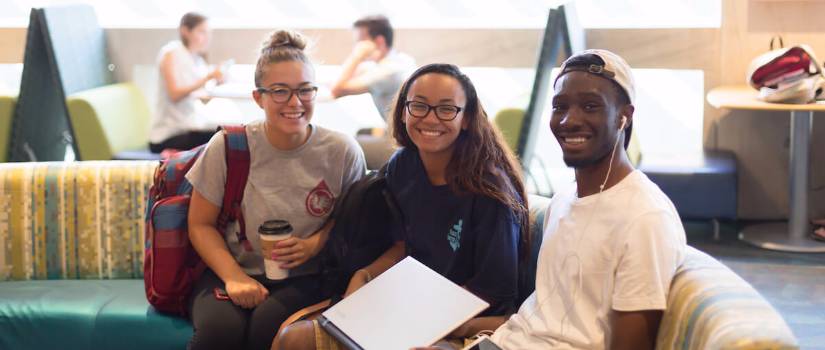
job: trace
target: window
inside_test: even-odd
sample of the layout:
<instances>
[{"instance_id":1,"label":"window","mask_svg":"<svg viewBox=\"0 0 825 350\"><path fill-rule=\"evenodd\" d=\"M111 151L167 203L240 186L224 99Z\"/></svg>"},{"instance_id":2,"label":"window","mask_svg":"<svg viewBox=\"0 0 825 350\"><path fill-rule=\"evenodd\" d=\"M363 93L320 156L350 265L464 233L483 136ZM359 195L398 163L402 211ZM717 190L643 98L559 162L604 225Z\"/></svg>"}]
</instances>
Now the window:
<instances>
[{"instance_id":1,"label":"window","mask_svg":"<svg viewBox=\"0 0 825 350\"><path fill-rule=\"evenodd\" d=\"M563 2L558 0L448 0L395 1L391 0L315 0L309 1L265 0L183 0L177 1L153 0L0 0L0 26L26 27L31 7L84 3L95 7L101 25L105 27L174 27L182 14L189 11L199 11L210 17L213 25L218 28L258 27L327 28L348 28L355 19L368 14L385 13L398 28L543 28L546 22L547 9ZM721 0L576 0L576 4L582 25L587 28L636 28L719 27L721 15Z\"/></svg>"},{"instance_id":2,"label":"window","mask_svg":"<svg viewBox=\"0 0 825 350\"><path fill-rule=\"evenodd\" d=\"M582 26L586 28L719 28L721 23L721 0L576 0L577 10Z\"/></svg>"}]
</instances>

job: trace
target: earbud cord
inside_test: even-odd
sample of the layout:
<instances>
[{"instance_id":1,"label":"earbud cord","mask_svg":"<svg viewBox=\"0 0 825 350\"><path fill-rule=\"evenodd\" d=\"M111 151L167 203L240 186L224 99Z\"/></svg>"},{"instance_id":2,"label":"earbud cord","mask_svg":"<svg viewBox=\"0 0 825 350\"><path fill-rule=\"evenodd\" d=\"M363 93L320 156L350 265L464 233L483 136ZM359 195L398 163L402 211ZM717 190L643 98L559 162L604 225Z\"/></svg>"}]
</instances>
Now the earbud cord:
<instances>
[{"instance_id":1,"label":"earbud cord","mask_svg":"<svg viewBox=\"0 0 825 350\"><path fill-rule=\"evenodd\" d=\"M560 329L562 336L564 335L564 324L570 312L577 302L582 288L583 281L581 260L578 254L578 248L582 238L586 235L587 229L592 221L592 217L597 210L601 202L601 196L599 196L596 203L591 211L584 229L580 235L575 247L575 249L571 254L576 257L578 269L577 275L578 279L578 286L573 292L573 302L570 304L565 306L565 312L561 320ZM608 169L604 180L599 187L599 195L603 192L612 170L612 164L614 160L617 147L621 139L618 135L612 149ZM625 125L625 117L623 117L622 125L619 130L623 130Z\"/></svg>"}]
</instances>

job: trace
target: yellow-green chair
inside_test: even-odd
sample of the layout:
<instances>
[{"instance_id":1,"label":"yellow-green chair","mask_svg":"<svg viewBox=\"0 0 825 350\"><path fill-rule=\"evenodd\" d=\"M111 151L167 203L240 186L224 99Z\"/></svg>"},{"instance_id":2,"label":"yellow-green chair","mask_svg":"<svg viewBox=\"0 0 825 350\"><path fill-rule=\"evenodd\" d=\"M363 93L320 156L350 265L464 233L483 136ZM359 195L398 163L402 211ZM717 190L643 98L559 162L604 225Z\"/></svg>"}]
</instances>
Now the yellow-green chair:
<instances>
[{"instance_id":1,"label":"yellow-green chair","mask_svg":"<svg viewBox=\"0 0 825 350\"><path fill-rule=\"evenodd\" d=\"M8 155L12 124L12 120L17 98L16 96L10 96L0 95L0 162L6 162Z\"/></svg>"},{"instance_id":2,"label":"yellow-green chair","mask_svg":"<svg viewBox=\"0 0 825 350\"><path fill-rule=\"evenodd\" d=\"M518 144L521 137L521 129L523 124L525 111L523 109L513 108L507 108L499 111L494 117L493 121L501 133L508 147L520 158L522 156L518 152ZM544 182L543 186L539 184L535 176L532 172L530 166L524 166L524 171L527 178L532 182L536 192L538 194L550 197L554 193L547 168L540 157L533 157L533 160L538 162L544 175Z\"/></svg>"},{"instance_id":3,"label":"yellow-green chair","mask_svg":"<svg viewBox=\"0 0 825 350\"><path fill-rule=\"evenodd\" d=\"M132 83L120 83L82 91L71 95L67 99L67 106L78 152L78 160L141 159L159 159L159 155L153 154L148 151L148 136L151 116L147 102L140 90Z\"/></svg>"},{"instance_id":4,"label":"yellow-green chair","mask_svg":"<svg viewBox=\"0 0 825 350\"><path fill-rule=\"evenodd\" d=\"M501 109L495 116L494 120L495 125L498 127L504 138L507 144L514 153L517 152L519 139L524 117L524 110L516 108Z\"/></svg>"}]
</instances>

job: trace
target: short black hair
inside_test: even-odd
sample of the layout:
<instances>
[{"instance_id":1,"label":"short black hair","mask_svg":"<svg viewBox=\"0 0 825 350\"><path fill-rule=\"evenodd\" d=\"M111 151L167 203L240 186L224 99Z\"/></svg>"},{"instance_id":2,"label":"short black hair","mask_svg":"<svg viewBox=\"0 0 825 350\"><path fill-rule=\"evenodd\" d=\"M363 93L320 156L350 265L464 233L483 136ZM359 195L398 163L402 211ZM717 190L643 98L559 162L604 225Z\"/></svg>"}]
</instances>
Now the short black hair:
<instances>
[{"instance_id":1,"label":"short black hair","mask_svg":"<svg viewBox=\"0 0 825 350\"><path fill-rule=\"evenodd\" d=\"M375 38L380 35L384 37L388 48L393 46L393 29L387 17L382 15L373 15L371 16L367 16L359 19L352 24L354 28L362 27L366 28L370 38Z\"/></svg>"},{"instance_id":2,"label":"short black hair","mask_svg":"<svg viewBox=\"0 0 825 350\"><path fill-rule=\"evenodd\" d=\"M596 54L580 54L582 55L573 56L565 62L565 67L588 67L592 65L605 66L604 60ZM615 81L611 79L608 79L612 84L616 93L617 100L615 102L622 106L631 104L629 96L625 89ZM625 131L624 149L628 149L629 144L632 133L632 122L626 126Z\"/></svg>"}]
</instances>

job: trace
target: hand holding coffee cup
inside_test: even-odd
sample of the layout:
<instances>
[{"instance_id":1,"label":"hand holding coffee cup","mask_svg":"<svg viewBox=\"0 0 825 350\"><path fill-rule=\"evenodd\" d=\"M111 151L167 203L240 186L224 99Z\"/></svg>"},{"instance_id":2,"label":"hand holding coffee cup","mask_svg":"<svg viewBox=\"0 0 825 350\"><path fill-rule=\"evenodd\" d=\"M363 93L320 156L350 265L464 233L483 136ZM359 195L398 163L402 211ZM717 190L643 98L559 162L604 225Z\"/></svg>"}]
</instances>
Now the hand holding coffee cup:
<instances>
[{"instance_id":1,"label":"hand holding coffee cup","mask_svg":"<svg viewBox=\"0 0 825 350\"><path fill-rule=\"evenodd\" d=\"M292 226L286 220L270 220L263 223L258 229L265 266L266 278L273 280L281 280L287 278L289 274L288 269L282 267L280 262L275 259L275 250L279 242L292 238Z\"/></svg>"}]
</instances>

